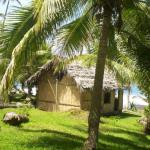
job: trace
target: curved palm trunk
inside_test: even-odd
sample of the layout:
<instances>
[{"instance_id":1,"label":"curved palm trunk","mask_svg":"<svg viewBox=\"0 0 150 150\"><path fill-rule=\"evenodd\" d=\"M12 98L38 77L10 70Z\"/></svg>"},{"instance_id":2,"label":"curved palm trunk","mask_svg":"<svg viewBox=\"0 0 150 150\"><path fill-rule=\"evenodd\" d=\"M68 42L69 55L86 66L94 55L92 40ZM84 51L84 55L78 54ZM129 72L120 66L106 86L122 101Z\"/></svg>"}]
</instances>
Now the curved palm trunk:
<instances>
[{"instance_id":1,"label":"curved palm trunk","mask_svg":"<svg viewBox=\"0 0 150 150\"><path fill-rule=\"evenodd\" d=\"M109 7L105 5L104 10L103 22L100 41L99 45L99 49L97 59L95 75L94 86L92 99L91 104L90 112L88 120L89 127L88 128L88 133L89 135L85 143L83 150L96 150L96 145L98 141L98 135L100 119L100 116L102 108L102 99L103 83L103 79L104 73L105 63L107 52L107 47L109 35L109 29L111 21L111 15L112 13Z\"/></svg>"}]
</instances>

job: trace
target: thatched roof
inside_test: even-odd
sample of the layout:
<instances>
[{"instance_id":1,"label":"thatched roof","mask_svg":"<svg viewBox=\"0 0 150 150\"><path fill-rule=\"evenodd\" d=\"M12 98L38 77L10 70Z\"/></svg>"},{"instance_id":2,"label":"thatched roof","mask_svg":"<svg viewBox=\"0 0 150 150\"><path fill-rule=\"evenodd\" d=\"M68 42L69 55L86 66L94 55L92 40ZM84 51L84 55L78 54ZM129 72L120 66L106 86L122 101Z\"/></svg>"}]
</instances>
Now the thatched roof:
<instances>
[{"instance_id":1,"label":"thatched roof","mask_svg":"<svg viewBox=\"0 0 150 150\"><path fill-rule=\"evenodd\" d=\"M58 64L57 63L57 61L55 64L53 60L53 62L51 61L47 63L41 67L40 68L37 72L27 79L25 83L28 85L36 85L37 84L39 79L40 79L41 76L50 71L53 71L53 67Z\"/></svg>"},{"instance_id":2,"label":"thatched roof","mask_svg":"<svg viewBox=\"0 0 150 150\"><path fill-rule=\"evenodd\" d=\"M68 75L73 78L78 86L83 89L89 88L93 88L94 82L95 72L95 68L93 67L87 68L89 67L85 67L80 63L75 62L69 65L68 66L64 72ZM42 68L38 71L27 80L27 84L37 84L40 77L44 75L47 72L51 72L53 69L53 65L51 62L47 64L41 67ZM104 89L117 89L118 87L117 81L116 80L114 76L110 71L106 70L105 71L104 76L104 80L103 85Z\"/></svg>"}]
</instances>

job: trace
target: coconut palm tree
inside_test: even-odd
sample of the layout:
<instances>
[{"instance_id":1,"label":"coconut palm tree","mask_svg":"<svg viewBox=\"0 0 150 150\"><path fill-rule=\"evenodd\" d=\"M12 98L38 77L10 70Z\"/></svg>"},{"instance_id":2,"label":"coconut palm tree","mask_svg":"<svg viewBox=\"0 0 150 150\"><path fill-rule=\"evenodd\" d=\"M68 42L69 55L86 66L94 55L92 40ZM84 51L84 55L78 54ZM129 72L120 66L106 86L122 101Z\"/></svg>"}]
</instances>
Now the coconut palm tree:
<instances>
[{"instance_id":1,"label":"coconut palm tree","mask_svg":"<svg viewBox=\"0 0 150 150\"><path fill-rule=\"evenodd\" d=\"M131 11L128 15L129 18L126 18L124 22L125 26L123 34L121 35L124 40L122 40L122 44L124 48L125 47L127 55L129 56L130 54L130 58L136 60L136 65L135 74L136 82L139 88L143 94L147 97L147 101L149 104L150 106L150 100L149 102L150 96L150 90L149 86L150 80L149 75L150 77L150 40L149 36L150 30L150 9L146 9L146 14L139 14L138 17L135 15L131 15L135 12ZM150 127L150 120L148 115L146 115L148 119L147 120L147 127ZM132 16L137 19L133 19L131 22L130 19L128 19ZM145 130L148 132L149 134L150 128ZM150 108L149 106L146 110L147 113L149 108ZM143 5L142 9L144 9L146 7ZM147 23L145 24L144 22L146 21ZM150 116L150 113L148 113L149 114Z\"/></svg>"},{"instance_id":2,"label":"coconut palm tree","mask_svg":"<svg viewBox=\"0 0 150 150\"><path fill-rule=\"evenodd\" d=\"M149 104L149 105L146 110L146 114L145 112L147 119L146 131L149 135L150 133L150 108L149 110L150 102L150 90L149 86L150 80L150 47L149 42L150 44L150 39L148 38L147 37L148 34L145 34L145 32L143 36L141 32L140 40L139 37L138 39L139 35L128 35L128 41L127 39L128 44L126 43L124 44L128 45L127 50L130 54L132 58L136 59L136 63L138 67L136 68L135 73L135 77L137 81L137 84L142 93L146 96L147 100L147 101ZM150 27L150 22L148 21L147 20L147 24L149 24L145 29L144 32L146 31L148 33L150 32L149 27ZM143 31L144 27L143 26L143 29L141 28Z\"/></svg>"},{"instance_id":3,"label":"coconut palm tree","mask_svg":"<svg viewBox=\"0 0 150 150\"><path fill-rule=\"evenodd\" d=\"M131 10L138 10L142 11L140 7L143 3L147 5L146 1L130 0L79 0L74 1L68 0L69 1L61 0L55 0L51 1L47 0L34 0L31 8L21 10L18 14L18 19L14 26L16 27L12 35L8 37L9 31L12 31L10 26L6 25L10 30L2 36L5 43L2 48L8 51L12 51L12 58L8 67L3 77L1 84L1 90L5 93L8 88L10 83L12 82L12 78L17 67L17 63L21 54L31 46L38 47L43 41L63 27L63 31L59 30L62 32L58 39L60 40L60 46L62 51L67 50L68 55L72 55L75 49L78 49L80 45L86 45L90 41L91 37L91 29L96 26L98 26L98 31L100 38L98 39L99 43L98 54L97 52L96 70L94 86L93 95L90 112L89 119L89 135L85 143L84 149L89 150L96 149L96 144L98 140L98 133L102 104L101 106L102 101L101 96L102 98L103 77L106 58L108 51L108 45L110 38L111 27L115 27L119 32L122 25L122 13ZM68 26L64 24L71 23L71 28L68 29ZM28 12L29 15L25 17L25 16ZM13 39L10 42L9 38Z\"/></svg>"}]
</instances>

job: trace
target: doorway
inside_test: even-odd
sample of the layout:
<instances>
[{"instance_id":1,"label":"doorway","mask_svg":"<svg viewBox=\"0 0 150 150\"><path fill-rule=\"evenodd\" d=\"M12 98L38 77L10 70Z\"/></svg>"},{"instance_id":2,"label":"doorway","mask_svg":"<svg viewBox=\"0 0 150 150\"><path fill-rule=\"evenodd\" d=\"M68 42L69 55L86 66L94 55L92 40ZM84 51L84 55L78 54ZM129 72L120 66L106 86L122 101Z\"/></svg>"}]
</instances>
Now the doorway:
<instances>
[{"instance_id":1,"label":"doorway","mask_svg":"<svg viewBox=\"0 0 150 150\"><path fill-rule=\"evenodd\" d=\"M114 107L114 111L119 111L119 98L115 98Z\"/></svg>"}]
</instances>

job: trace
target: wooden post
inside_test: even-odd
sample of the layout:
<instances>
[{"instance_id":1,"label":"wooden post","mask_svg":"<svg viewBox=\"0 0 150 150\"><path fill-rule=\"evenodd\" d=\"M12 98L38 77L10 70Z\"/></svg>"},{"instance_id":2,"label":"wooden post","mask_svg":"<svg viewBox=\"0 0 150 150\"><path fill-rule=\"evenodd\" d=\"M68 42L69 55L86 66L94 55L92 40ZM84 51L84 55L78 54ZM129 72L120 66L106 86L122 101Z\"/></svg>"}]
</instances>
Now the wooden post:
<instances>
[{"instance_id":1,"label":"wooden post","mask_svg":"<svg viewBox=\"0 0 150 150\"><path fill-rule=\"evenodd\" d=\"M56 94L55 93L56 97L56 110L57 112L59 108L58 107L58 103L59 105L58 100L58 79L56 79L56 92L55 90Z\"/></svg>"},{"instance_id":2,"label":"wooden post","mask_svg":"<svg viewBox=\"0 0 150 150\"><path fill-rule=\"evenodd\" d=\"M130 109L130 102L131 90L131 86L129 84L128 89L128 97L127 101L128 99L127 104L127 110Z\"/></svg>"}]
</instances>

